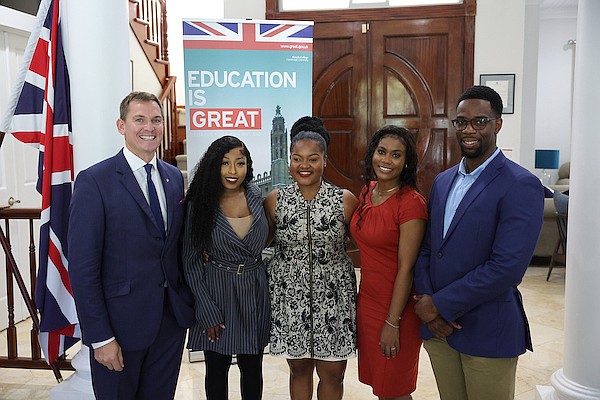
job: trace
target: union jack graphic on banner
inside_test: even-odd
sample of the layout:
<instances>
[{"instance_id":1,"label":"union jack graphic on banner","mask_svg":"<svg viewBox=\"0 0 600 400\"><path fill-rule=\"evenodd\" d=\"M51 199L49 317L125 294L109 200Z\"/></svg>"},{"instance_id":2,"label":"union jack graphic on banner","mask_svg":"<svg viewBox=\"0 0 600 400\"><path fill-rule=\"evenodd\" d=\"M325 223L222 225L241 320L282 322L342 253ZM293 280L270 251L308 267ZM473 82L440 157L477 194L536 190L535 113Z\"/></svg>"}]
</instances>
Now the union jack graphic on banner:
<instances>
[{"instance_id":1,"label":"union jack graphic on banner","mask_svg":"<svg viewBox=\"0 0 600 400\"><path fill-rule=\"evenodd\" d=\"M183 29L184 49L193 49L197 48L208 49L253 50L277 50L312 51L312 36L313 24L308 22L304 25L296 23L290 23L274 21L267 23L254 23L238 21L209 21L183 20Z\"/></svg>"},{"instance_id":2,"label":"union jack graphic on banner","mask_svg":"<svg viewBox=\"0 0 600 400\"><path fill-rule=\"evenodd\" d=\"M36 305L40 312L40 343L47 362L51 364L79 339L80 333L76 310L68 275L68 251L67 247L68 209L71 197L73 177L73 154L71 136L70 96L69 79L63 49L60 29L59 0L43 0L38 11L38 22L30 37L19 76L17 87L13 94L2 130L11 133L21 141L39 147L38 183L37 188L42 197L39 255L40 262L35 293Z\"/></svg>"}]
</instances>

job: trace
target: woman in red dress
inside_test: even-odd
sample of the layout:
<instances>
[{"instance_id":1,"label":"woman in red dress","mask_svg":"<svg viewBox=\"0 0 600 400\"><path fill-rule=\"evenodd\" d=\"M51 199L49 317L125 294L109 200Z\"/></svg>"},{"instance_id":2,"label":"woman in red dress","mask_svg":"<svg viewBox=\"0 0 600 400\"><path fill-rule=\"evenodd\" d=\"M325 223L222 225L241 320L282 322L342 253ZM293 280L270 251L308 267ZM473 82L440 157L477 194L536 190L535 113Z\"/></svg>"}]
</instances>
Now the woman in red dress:
<instances>
[{"instance_id":1,"label":"woman in red dress","mask_svg":"<svg viewBox=\"0 0 600 400\"><path fill-rule=\"evenodd\" d=\"M376 132L371 141L365 159L365 184L351 222L351 233L359 248L361 261L361 276L357 307L359 380L373 388L373 393L381 399L410 399L416 385L420 346L419 327L420 322L414 311L413 286L413 268L426 227L427 212L426 201L416 188L417 155L415 142L408 130L394 126L386 126Z\"/></svg>"}]
</instances>

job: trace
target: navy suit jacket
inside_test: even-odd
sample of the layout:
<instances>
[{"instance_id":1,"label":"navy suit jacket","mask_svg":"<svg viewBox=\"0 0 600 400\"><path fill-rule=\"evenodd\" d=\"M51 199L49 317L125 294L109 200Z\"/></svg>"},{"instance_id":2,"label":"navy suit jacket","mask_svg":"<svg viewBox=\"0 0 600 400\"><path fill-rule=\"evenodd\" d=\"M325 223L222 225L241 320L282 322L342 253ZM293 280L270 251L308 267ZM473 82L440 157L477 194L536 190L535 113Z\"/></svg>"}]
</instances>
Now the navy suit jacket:
<instances>
[{"instance_id":1,"label":"navy suit jacket","mask_svg":"<svg viewBox=\"0 0 600 400\"><path fill-rule=\"evenodd\" d=\"M150 207L122 152L79 173L75 183L71 202L68 238L69 254L69 274L79 316L84 344L89 345L114 337L125 352L139 350L149 347L158 333L164 306L169 306L181 328L190 327L194 320L192 294L184 282L179 251L179 238L184 217L183 188L183 179L179 170L159 159L157 164L166 196L167 214L167 231L165 239L154 221Z\"/></svg>"},{"instance_id":2,"label":"navy suit jacket","mask_svg":"<svg viewBox=\"0 0 600 400\"><path fill-rule=\"evenodd\" d=\"M543 188L538 178L519 165L509 160L500 152L484 170L468 191L459 205L445 238L443 234L445 206L451 186L457 174L458 165L439 174L434 181L429 200L429 219L426 233L415 268L415 285L417 293L431 295L434 303L443 318L450 322L455 321L462 326L447 337L448 344L459 352L480 357L505 358L516 357L531 348L531 340L520 293L517 288L530 262L543 223ZM423 340L433 337L426 325L422 325L421 334Z\"/></svg>"}]
</instances>

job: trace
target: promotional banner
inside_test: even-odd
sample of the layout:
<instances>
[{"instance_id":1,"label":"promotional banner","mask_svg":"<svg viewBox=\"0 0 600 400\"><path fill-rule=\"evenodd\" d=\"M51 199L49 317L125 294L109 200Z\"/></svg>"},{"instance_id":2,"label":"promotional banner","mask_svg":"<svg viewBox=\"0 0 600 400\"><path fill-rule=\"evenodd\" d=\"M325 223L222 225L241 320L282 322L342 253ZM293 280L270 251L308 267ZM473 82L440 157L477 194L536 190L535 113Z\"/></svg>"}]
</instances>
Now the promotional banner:
<instances>
[{"instance_id":1,"label":"promotional banner","mask_svg":"<svg viewBox=\"0 0 600 400\"><path fill-rule=\"evenodd\" d=\"M185 73L188 174L191 181L195 166L211 143L220 136L231 135L240 138L249 148L253 161L255 180L264 195L272 189L289 183L289 129L299 117L312 114L312 22L228 20L193 20L183 19L184 65Z\"/></svg>"}]
</instances>

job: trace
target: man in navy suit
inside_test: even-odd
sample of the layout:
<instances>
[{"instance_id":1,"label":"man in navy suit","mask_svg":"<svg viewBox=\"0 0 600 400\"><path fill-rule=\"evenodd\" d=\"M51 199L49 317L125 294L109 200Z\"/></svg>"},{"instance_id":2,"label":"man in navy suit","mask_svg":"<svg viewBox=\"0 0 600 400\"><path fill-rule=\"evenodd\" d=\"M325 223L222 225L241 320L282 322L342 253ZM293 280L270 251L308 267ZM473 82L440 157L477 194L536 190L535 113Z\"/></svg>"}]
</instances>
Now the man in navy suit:
<instances>
[{"instance_id":1,"label":"man in navy suit","mask_svg":"<svg viewBox=\"0 0 600 400\"><path fill-rule=\"evenodd\" d=\"M456 119L452 121L463 157L459 164L439 174L433 184L429 200L429 221L423 244L415 267L416 311L423 323L421 334L430 358L442 400L508 400L514 398L517 358L527 349L532 350L530 334L518 286L529 264L543 221L543 188L538 178L520 166L506 158L496 145L496 138L502 126L502 99L492 88L475 85L462 94L458 102Z\"/></svg>"},{"instance_id":2,"label":"man in navy suit","mask_svg":"<svg viewBox=\"0 0 600 400\"><path fill-rule=\"evenodd\" d=\"M91 365L93 387L97 399L173 399L181 361L185 331L194 321L191 291L184 283L178 245L184 213L183 177L178 169L156 158L156 151L163 137L163 118L161 104L155 95L143 92L132 92L121 103L117 129L125 138L125 147L116 155L80 172L75 183L71 205L68 237L69 255L69 274L78 312L84 343L91 347Z\"/></svg>"}]
</instances>

